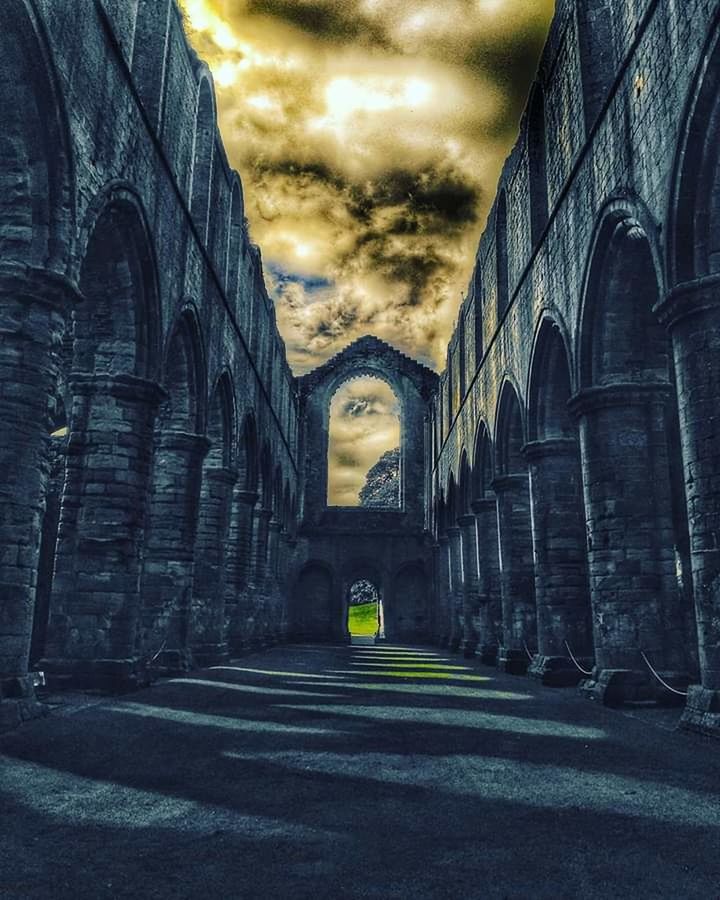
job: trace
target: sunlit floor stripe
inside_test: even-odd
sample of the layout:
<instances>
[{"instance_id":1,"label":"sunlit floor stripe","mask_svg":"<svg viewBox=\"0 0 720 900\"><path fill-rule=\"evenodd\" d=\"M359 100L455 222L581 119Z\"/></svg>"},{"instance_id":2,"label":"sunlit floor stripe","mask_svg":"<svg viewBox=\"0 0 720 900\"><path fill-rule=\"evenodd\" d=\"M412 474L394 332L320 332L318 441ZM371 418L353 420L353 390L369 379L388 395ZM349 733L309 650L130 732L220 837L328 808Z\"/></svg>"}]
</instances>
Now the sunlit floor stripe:
<instances>
[{"instance_id":1,"label":"sunlit floor stripe","mask_svg":"<svg viewBox=\"0 0 720 900\"><path fill-rule=\"evenodd\" d=\"M293 696L317 698L318 694L314 692L285 688L264 687L259 685L252 685L244 683L237 683L196 678L173 678L163 683L170 684L196 685L246 693L264 694L280 696ZM342 697L344 694L335 694L323 693L322 697ZM334 681L329 687L333 687L338 683Z\"/></svg>"},{"instance_id":2,"label":"sunlit floor stripe","mask_svg":"<svg viewBox=\"0 0 720 900\"><path fill-rule=\"evenodd\" d=\"M352 664L358 666L370 666L387 668L389 664L395 669L402 669L411 668L424 670L429 669L437 671L459 671L472 672L473 668L463 665L456 665L432 662L418 662L408 661L397 662L361 660L357 661L353 660Z\"/></svg>"},{"instance_id":3,"label":"sunlit floor stripe","mask_svg":"<svg viewBox=\"0 0 720 900\"><path fill-rule=\"evenodd\" d=\"M357 691L369 691L420 695L450 698L469 699L507 700L509 701L534 699L533 695L487 688L479 688L450 684L443 685L429 684L413 684L383 683L342 681L333 683L327 686L333 688L340 687ZM332 695L325 693L320 694L316 693L312 695L319 698L338 695Z\"/></svg>"},{"instance_id":4,"label":"sunlit floor stripe","mask_svg":"<svg viewBox=\"0 0 720 900\"><path fill-rule=\"evenodd\" d=\"M597 740L605 737L605 732L597 728L577 726L545 719L535 719L473 710L439 709L396 706L373 706L333 704L303 704L301 708L291 704L273 704L273 708L298 710L381 721L385 723L409 722L421 725L438 725L444 727L493 730L538 736L561 737L580 740Z\"/></svg>"},{"instance_id":5,"label":"sunlit floor stripe","mask_svg":"<svg viewBox=\"0 0 720 900\"><path fill-rule=\"evenodd\" d=\"M536 808L583 810L652 819L699 827L720 827L720 800L709 795L667 785L659 781L649 781L606 772L590 772L569 767L464 754L436 756L421 766L417 764L423 753L414 754L414 765L408 766L408 754L275 751L261 754L226 751L222 755L242 761L268 759L289 769L332 776L350 777L380 784L398 784L456 795L516 803Z\"/></svg>"},{"instance_id":6,"label":"sunlit floor stripe","mask_svg":"<svg viewBox=\"0 0 720 900\"><path fill-rule=\"evenodd\" d=\"M108 712L125 714L174 722L185 725L217 728L222 730L258 733L265 732L283 734L322 734L333 733L337 729L308 726L285 725L277 722L253 719L218 716L191 711L133 703L124 703L105 707ZM288 704L287 708L296 709Z\"/></svg>"},{"instance_id":7,"label":"sunlit floor stripe","mask_svg":"<svg viewBox=\"0 0 720 900\"><path fill-rule=\"evenodd\" d=\"M222 671L237 672L261 675L272 676L300 678L313 679L332 679L337 676L332 675L305 672L280 671L259 669L244 667L220 666L212 666L206 671Z\"/></svg>"},{"instance_id":8,"label":"sunlit floor stripe","mask_svg":"<svg viewBox=\"0 0 720 900\"><path fill-rule=\"evenodd\" d=\"M485 682L492 680L489 676L472 675L453 672L411 670L405 671L389 670L340 670L334 669L330 672L336 673L336 676L345 675L352 675L359 678L382 677L405 678L458 680L466 681Z\"/></svg>"}]
</instances>

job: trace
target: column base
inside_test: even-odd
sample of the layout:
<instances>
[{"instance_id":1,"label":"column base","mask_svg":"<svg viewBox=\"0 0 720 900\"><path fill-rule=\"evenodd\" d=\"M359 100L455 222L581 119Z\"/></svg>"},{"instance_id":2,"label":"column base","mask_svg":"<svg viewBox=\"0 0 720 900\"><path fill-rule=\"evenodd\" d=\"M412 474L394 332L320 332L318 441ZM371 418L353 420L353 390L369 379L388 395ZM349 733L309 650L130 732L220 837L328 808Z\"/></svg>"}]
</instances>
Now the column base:
<instances>
[{"instance_id":1,"label":"column base","mask_svg":"<svg viewBox=\"0 0 720 900\"><path fill-rule=\"evenodd\" d=\"M195 667L192 652L188 649L164 649L153 660L150 665L153 676L159 677L176 676L186 674Z\"/></svg>"},{"instance_id":2,"label":"column base","mask_svg":"<svg viewBox=\"0 0 720 900\"><path fill-rule=\"evenodd\" d=\"M150 674L147 660L137 657L121 659L106 659L84 660L51 658L39 660L38 669L45 672L48 687L52 690L72 689L93 690L111 694L131 692L150 685Z\"/></svg>"},{"instance_id":3,"label":"column base","mask_svg":"<svg viewBox=\"0 0 720 900\"><path fill-rule=\"evenodd\" d=\"M476 639L464 640L462 648L463 656L466 659L472 659L476 657L476 653L478 644Z\"/></svg>"},{"instance_id":4,"label":"column base","mask_svg":"<svg viewBox=\"0 0 720 900\"><path fill-rule=\"evenodd\" d=\"M520 675L526 675L530 661L526 652L522 650L501 647L498 649L497 662L497 666L499 670L509 674Z\"/></svg>"},{"instance_id":5,"label":"column base","mask_svg":"<svg viewBox=\"0 0 720 900\"><path fill-rule=\"evenodd\" d=\"M579 683L580 693L589 699L600 701L607 706L613 707L629 704L654 704L664 706L680 706L683 702L683 697L666 689L646 671L604 669ZM660 672L661 677L670 685L678 690L686 690L690 680L688 673L670 672Z\"/></svg>"},{"instance_id":6,"label":"column base","mask_svg":"<svg viewBox=\"0 0 720 900\"><path fill-rule=\"evenodd\" d=\"M194 647L192 653L196 665L201 668L225 664L229 660L230 656L229 648L226 642L214 643L200 644Z\"/></svg>"},{"instance_id":7,"label":"column base","mask_svg":"<svg viewBox=\"0 0 720 900\"><path fill-rule=\"evenodd\" d=\"M484 645L480 645L479 651L476 651L476 655L480 662L486 665L494 666L498 666L498 657L499 649L497 645L492 645L486 644Z\"/></svg>"},{"instance_id":8,"label":"column base","mask_svg":"<svg viewBox=\"0 0 720 900\"><path fill-rule=\"evenodd\" d=\"M48 711L48 707L37 699L35 692L35 684L33 674L0 678L0 733L16 728L24 722L46 715Z\"/></svg>"},{"instance_id":9,"label":"column base","mask_svg":"<svg viewBox=\"0 0 720 900\"><path fill-rule=\"evenodd\" d=\"M713 737L720 738L720 690L712 690L704 688L699 685L689 685L688 694L685 707L679 725L680 730L698 733Z\"/></svg>"},{"instance_id":10,"label":"column base","mask_svg":"<svg viewBox=\"0 0 720 900\"><path fill-rule=\"evenodd\" d=\"M536 654L529 666L527 672L528 676L538 679L543 685L557 687L571 687L576 686L586 677L572 662L569 658L560 656L548 656ZM581 660L591 666L593 662L586 660Z\"/></svg>"}]
</instances>

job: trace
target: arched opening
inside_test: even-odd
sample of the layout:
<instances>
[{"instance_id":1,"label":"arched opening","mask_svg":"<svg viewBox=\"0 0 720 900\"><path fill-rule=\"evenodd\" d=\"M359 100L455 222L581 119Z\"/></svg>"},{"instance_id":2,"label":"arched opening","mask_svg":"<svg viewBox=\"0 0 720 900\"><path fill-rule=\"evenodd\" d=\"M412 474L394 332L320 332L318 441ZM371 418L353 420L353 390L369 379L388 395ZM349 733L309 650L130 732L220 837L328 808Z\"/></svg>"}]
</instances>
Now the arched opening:
<instances>
[{"instance_id":1,"label":"arched opening","mask_svg":"<svg viewBox=\"0 0 720 900\"><path fill-rule=\"evenodd\" d=\"M225 620L224 595L225 563L233 487L238 474L233 462L235 439L235 409L234 394L229 374L225 372L217 381L211 397L208 412L207 437L209 441L209 448L203 464L196 539L191 622L193 652L196 662L202 665L217 664L228 657Z\"/></svg>"},{"instance_id":2,"label":"arched opening","mask_svg":"<svg viewBox=\"0 0 720 900\"><path fill-rule=\"evenodd\" d=\"M353 582L348 591L347 601L348 611L347 629L352 641L357 638L374 638L382 634L383 628L383 614L380 593L374 583L366 578L362 578Z\"/></svg>"},{"instance_id":3,"label":"arched opening","mask_svg":"<svg viewBox=\"0 0 720 900\"><path fill-rule=\"evenodd\" d=\"M206 396L206 378L203 346L196 315L191 308L180 315L169 340L165 358L163 384L167 397L157 421L152 482L147 520L142 586L143 610L143 646L150 656L156 655L157 667L180 671L191 664L189 649L191 606L194 572L194 555L203 464L210 443L203 433Z\"/></svg>"},{"instance_id":4,"label":"arched opening","mask_svg":"<svg viewBox=\"0 0 720 900\"><path fill-rule=\"evenodd\" d=\"M493 450L490 434L485 422L481 420L476 437L471 477L473 498L471 507L475 516L478 592L478 609L474 624L477 635L477 653L483 662L494 665L497 661L498 649L501 644L503 620L499 562L497 504L493 487Z\"/></svg>"},{"instance_id":5,"label":"arched opening","mask_svg":"<svg viewBox=\"0 0 720 900\"><path fill-rule=\"evenodd\" d=\"M548 220L548 191L546 157L546 136L544 91L540 84L536 82L530 99L527 123L527 139L529 174L531 241L533 247L538 243Z\"/></svg>"},{"instance_id":6,"label":"arched opening","mask_svg":"<svg viewBox=\"0 0 720 900\"><path fill-rule=\"evenodd\" d=\"M508 253L507 234L507 204L506 193L503 188L498 195L496 204L495 221L496 276L496 298L497 320L499 325L507 309L509 300Z\"/></svg>"},{"instance_id":7,"label":"arched opening","mask_svg":"<svg viewBox=\"0 0 720 900\"><path fill-rule=\"evenodd\" d=\"M473 280L474 308L475 327L474 331L475 353L475 369L479 367L482 361L484 353L484 337L483 333L484 317L484 301L482 283L482 273L479 261L476 261Z\"/></svg>"},{"instance_id":8,"label":"arched opening","mask_svg":"<svg viewBox=\"0 0 720 900\"><path fill-rule=\"evenodd\" d=\"M499 558L503 614L504 645L501 649L499 663L506 671L525 673L530 658L537 650L537 627L530 501L527 466L522 450L525 442L521 407L517 393L510 383L506 381L501 392L496 419L496 476L493 484L497 498Z\"/></svg>"},{"instance_id":9,"label":"arched opening","mask_svg":"<svg viewBox=\"0 0 720 900\"><path fill-rule=\"evenodd\" d=\"M329 506L358 507L385 509L399 509L401 505L401 411L397 396L387 382L377 377L359 376L345 381L335 392L330 403L328 437L328 481L327 502Z\"/></svg>"},{"instance_id":10,"label":"arched opening","mask_svg":"<svg viewBox=\"0 0 720 900\"><path fill-rule=\"evenodd\" d=\"M242 187L239 179L236 174L233 180L227 244L227 254L225 282L228 301L233 309L237 308L242 258L244 211L243 206Z\"/></svg>"},{"instance_id":11,"label":"arched opening","mask_svg":"<svg viewBox=\"0 0 720 900\"><path fill-rule=\"evenodd\" d=\"M657 668L676 673L694 670L696 663L692 606L686 509L680 462L679 431L673 368L668 337L651 312L661 294L658 270L646 228L618 204L610 208L598 229L589 273L581 326L580 369L582 391L573 403L580 422L591 592L595 627L596 658L599 669L629 669L647 673L643 652ZM617 579L623 579L623 589L618 590Z\"/></svg>"},{"instance_id":12,"label":"arched opening","mask_svg":"<svg viewBox=\"0 0 720 900\"><path fill-rule=\"evenodd\" d=\"M538 646L542 669L533 668L533 672L547 684L576 684L583 676L569 654L586 659L583 669L590 667L593 653L592 623L586 553L585 516L582 493L582 474L577 427L569 412L568 405L572 395L570 368L566 346L559 328L553 320L546 317L538 329L532 360L529 389L528 443L524 450L529 468L533 542L535 566L535 589L538 619Z\"/></svg>"},{"instance_id":13,"label":"arched opening","mask_svg":"<svg viewBox=\"0 0 720 900\"><path fill-rule=\"evenodd\" d=\"M212 83L208 74L203 74L199 81L198 88L190 198L191 211L202 240L207 241L210 210L210 200L216 129L216 119Z\"/></svg>"},{"instance_id":14,"label":"arched opening","mask_svg":"<svg viewBox=\"0 0 720 900\"><path fill-rule=\"evenodd\" d=\"M301 641L328 641L340 638L336 623L340 621L337 612L338 605L334 595L334 580L331 570L322 564L310 562L302 568L294 584L290 601L290 635L293 639Z\"/></svg>"},{"instance_id":15,"label":"arched opening","mask_svg":"<svg viewBox=\"0 0 720 900\"><path fill-rule=\"evenodd\" d=\"M579 49L586 134L590 132L605 101L617 69L616 59L614 19L614 0L594 0L594 2L580 2L575 5L577 13L578 44Z\"/></svg>"}]
</instances>

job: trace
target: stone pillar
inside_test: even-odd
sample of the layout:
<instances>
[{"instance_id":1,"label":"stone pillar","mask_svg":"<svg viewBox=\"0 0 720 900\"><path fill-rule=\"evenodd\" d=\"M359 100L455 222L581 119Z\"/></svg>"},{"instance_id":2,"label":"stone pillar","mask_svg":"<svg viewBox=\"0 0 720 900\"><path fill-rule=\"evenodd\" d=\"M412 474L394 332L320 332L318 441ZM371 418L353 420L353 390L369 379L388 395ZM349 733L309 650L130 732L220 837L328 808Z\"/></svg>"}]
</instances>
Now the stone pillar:
<instances>
[{"instance_id":1,"label":"stone pillar","mask_svg":"<svg viewBox=\"0 0 720 900\"><path fill-rule=\"evenodd\" d=\"M461 533L462 567L464 579L462 588L463 602L463 610L462 619L463 635L462 650L465 658L474 658L478 642L478 636L475 626L475 618L478 607L478 581L475 519L473 515L463 515L457 519Z\"/></svg>"},{"instance_id":2,"label":"stone pillar","mask_svg":"<svg viewBox=\"0 0 720 900\"><path fill-rule=\"evenodd\" d=\"M195 547L195 567L192 600L192 652L195 660L200 666L219 665L229 658L226 630L225 603L225 565L232 493L238 474L237 470L223 467L206 467L203 474L200 510Z\"/></svg>"},{"instance_id":3,"label":"stone pillar","mask_svg":"<svg viewBox=\"0 0 720 900\"><path fill-rule=\"evenodd\" d=\"M528 476L523 473L508 475L495 479L492 485L497 497L498 535L501 592L503 613L503 644L499 651L498 664L502 670L515 674L525 674L532 656L537 651L537 627L534 588L534 575Z\"/></svg>"},{"instance_id":4,"label":"stone pillar","mask_svg":"<svg viewBox=\"0 0 720 900\"><path fill-rule=\"evenodd\" d=\"M268 525L268 558L267 562L268 574L268 602L265 626L265 640L271 644L278 643L280 639L281 613L280 595L278 581L280 545L280 534L283 526L279 521L272 519Z\"/></svg>"},{"instance_id":5,"label":"stone pillar","mask_svg":"<svg viewBox=\"0 0 720 900\"><path fill-rule=\"evenodd\" d=\"M570 407L579 420L596 663L593 678L583 685L584 692L609 704L638 699L656 699L668 694L654 681L641 655L642 650L669 683L687 683L684 667L684 615L676 571L665 408L671 389L669 385L632 383L602 386L583 391L573 399Z\"/></svg>"},{"instance_id":6,"label":"stone pillar","mask_svg":"<svg viewBox=\"0 0 720 900\"><path fill-rule=\"evenodd\" d=\"M676 288L658 308L659 317L669 328L673 348L690 539L691 561L700 658L701 684L690 686L681 726L687 729L718 735L720 731L720 489L720 418L717 413L720 408L720 276L714 276Z\"/></svg>"},{"instance_id":7,"label":"stone pillar","mask_svg":"<svg viewBox=\"0 0 720 900\"><path fill-rule=\"evenodd\" d=\"M461 539L461 529L457 526L452 526L447 529L449 544L450 590L448 594L449 604L450 632L448 646L453 651L460 649L463 639L463 567Z\"/></svg>"},{"instance_id":8,"label":"stone pillar","mask_svg":"<svg viewBox=\"0 0 720 900\"><path fill-rule=\"evenodd\" d=\"M438 642L441 647L447 647L450 641L451 623L451 604L450 599L452 587L450 561L450 543L447 534L441 534L438 541L438 556L439 560L438 573L438 625L437 630Z\"/></svg>"},{"instance_id":9,"label":"stone pillar","mask_svg":"<svg viewBox=\"0 0 720 900\"><path fill-rule=\"evenodd\" d=\"M140 573L152 455L154 423L159 402L166 396L158 384L128 375L109 376L73 373L68 381L73 395L67 451L66 475L58 535L46 656L39 664L57 680L112 690L132 689L147 678L141 654L138 630L140 611Z\"/></svg>"},{"instance_id":10,"label":"stone pillar","mask_svg":"<svg viewBox=\"0 0 720 900\"><path fill-rule=\"evenodd\" d=\"M497 664L498 650L502 636L503 617L500 578L498 544L497 504L494 497L478 499L472 503L472 509L475 517L479 605L477 620L475 628L478 634L478 648L481 661L491 665Z\"/></svg>"},{"instance_id":11,"label":"stone pillar","mask_svg":"<svg viewBox=\"0 0 720 900\"><path fill-rule=\"evenodd\" d=\"M559 686L577 684L584 676L570 658L567 645L586 671L593 666L592 625L586 552L587 546L582 495L582 478L578 442L570 438L532 442L524 447L524 452L529 465L536 603L538 630L538 653L529 669L529 674L542 680L544 684Z\"/></svg>"},{"instance_id":12,"label":"stone pillar","mask_svg":"<svg viewBox=\"0 0 720 900\"><path fill-rule=\"evenodd\" d=\"M58 355L70 306L79 298L74 286L59 275L5 262L0 265L0 470L2 474L0 481L0 731L40 713L28 667L39 553L49 461L47 450L50 426L49 401L57 385Z\"/></svg>"},{"instance_id":13,"label":"stone pillar","mask_svg":"<svg viewBox=\"0 0 720 900\"><path fill-rule=\"evenodd\" d=\"M253 513L258 497L258 493L245 490L235 490L234 494L229 528L225 586L225 613L227 624L226 631L230 652L239 652L247 647L249 634L248 629L248 619L250 613L247 601L252 559Z\"/></svg>"},{"instance_id":14,"label":"stone pillar","mask_svg":"<svg viewBox=\"0 0 720 900\"><path fill-rule=\"evenodd\" d=\"M143 647L154 668L165 673L185 672L193 665L190 649L190 617L194 572L195 544L203 460L210 446L208 439L202 435L168 430L159 436L156 447L142 581L143 619Z\"/></svg>"},{"instance_id":15,"label":"stone pillar","mask_svg":"<svg viewBox=\"0 0 720 900\"><path fill-rule=\"evenodd\" d=\"M268 564L269 527L272 516L272 509L256 508L253 513L253 533L251 567L251 573L248 597L249 610L248 627L250 634L250 646L257 648L265 648L267 640L266 631L269 599L268 595L269 581Z\"/></svg>"}]
</instances>

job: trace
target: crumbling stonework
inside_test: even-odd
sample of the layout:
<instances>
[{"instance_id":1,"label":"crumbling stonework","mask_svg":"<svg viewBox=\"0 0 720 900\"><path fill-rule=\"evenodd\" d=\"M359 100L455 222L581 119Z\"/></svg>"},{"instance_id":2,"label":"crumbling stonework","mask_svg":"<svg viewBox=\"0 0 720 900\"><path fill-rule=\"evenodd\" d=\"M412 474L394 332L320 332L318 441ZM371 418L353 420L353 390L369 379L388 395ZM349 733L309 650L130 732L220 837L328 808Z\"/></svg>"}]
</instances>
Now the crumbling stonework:
<instances>
[{"instance_id":1,"label":"crumbling stonework","mask_svg":"<svg viewBox=\"0 0 720 900\"><path fill-rule=\"evenodd\" d=\"M189 47L175 0L87 0L79 17L72 2L7 0L0 6L0 461L0 728L39 713L28 661L54 681L122 691L145 683L151 676L224 661L233 654L288 639L346 640L348 590L359 578L373 582L383 600L384 636L400 641L431 641L550 684L573 684L606 703L687 698L683 722L690 729L720 733L720 247L720 14L709 0L560 1L516 145L504 169L440 378L376 338L365 337L309 375L293 378L263 280L260 252L248 238L240 179L229 167L217 129L211 74ZM384 378L401 404L401 501L398 510L327 507L327 428L331 395L345 380L362 375Z\"/></svg>"}]
</instances>

